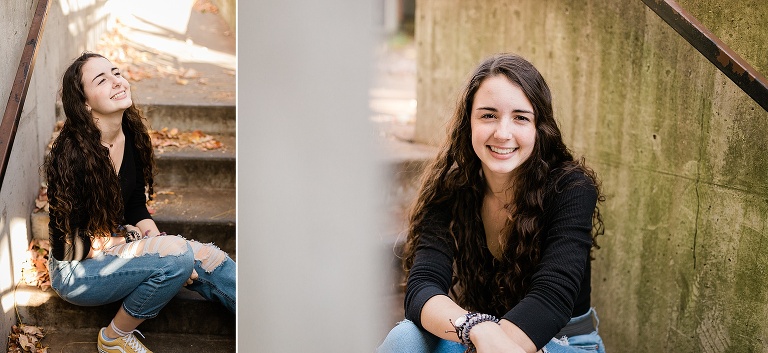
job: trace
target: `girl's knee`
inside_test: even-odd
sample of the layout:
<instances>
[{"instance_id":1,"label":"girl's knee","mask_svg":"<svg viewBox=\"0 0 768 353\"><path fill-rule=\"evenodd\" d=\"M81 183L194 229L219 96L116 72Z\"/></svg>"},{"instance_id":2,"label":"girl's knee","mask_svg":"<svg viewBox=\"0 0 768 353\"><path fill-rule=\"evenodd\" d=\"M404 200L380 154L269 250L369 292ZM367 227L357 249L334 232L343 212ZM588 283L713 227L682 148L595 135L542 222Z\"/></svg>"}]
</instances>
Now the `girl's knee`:
<instances>
[{"instance_id":1,"label":"girl's knee","mask_svg":"<svg viewBox=\"0 0 768 353\"><path fill-rule=\"evenodd\" d=\"M228 256L225 252L221 250L216 246L210 243L206 244L192 240L188 242L194 254L194 258L196 261L200 261L201 268L208 273L212 272L227 260Z\"/></svg>"},{"instance_id":2,"label":"girl's knee","mask_svg":"<svg viewBox=\"0 0 768 353\"><path fill-rule=\"evenodd\" d=\"M191 252L190 246L186 240L180 237L172 236L158 236L119 245L111 248L107 250L107 254L118 256L124 258L139 257L149 255L156 255L160 257L173 256L183 256L187 253Z\"/></svg>"},{"instance_id":3,"label":"girl's knee","mask_svg":"<svg viewBox=\"0 0 768 353\"><path fill-rule=\"evenodd\" d=\"M408 320L404 320L396 325L389 333L379 347L377 353L412 352L427 352L430 345L431 334L418 328L414 323ZM431 336L435 339L438 337Z\"/></svg>"}]
</instances>

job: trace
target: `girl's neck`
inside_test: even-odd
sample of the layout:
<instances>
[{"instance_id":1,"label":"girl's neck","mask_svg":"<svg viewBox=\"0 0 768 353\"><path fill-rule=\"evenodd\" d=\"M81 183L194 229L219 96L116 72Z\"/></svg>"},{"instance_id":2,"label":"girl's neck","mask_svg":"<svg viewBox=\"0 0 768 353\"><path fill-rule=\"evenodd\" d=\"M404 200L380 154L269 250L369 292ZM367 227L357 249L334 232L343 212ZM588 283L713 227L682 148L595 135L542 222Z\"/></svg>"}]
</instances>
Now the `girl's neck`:
<instances>
[{"instance_id":1,"label":"girl's neck","mask_svg":"<svg viewBox=\"0 0 768 353\"><path fill-rule=\"evenodd\" d=\"M486 182L487 194L495 197L504 202L505 204L510 202L513 195L513 184L512 180L506 177L500 177L491 173L484 173Z\"/></svg>"},{"instance_id":2,"label":"girl's neck","mask_svg":"<svg viewBox=\"0 0 768 353\"><path fill-rule=\"evenodd\" d=\"M119 135L122 131L122 114L119 115L107 116L95 118L95 122L97 126L101 132L102 137L102 141L107 142L116 140Z\"/></svg>"}]
</instances>

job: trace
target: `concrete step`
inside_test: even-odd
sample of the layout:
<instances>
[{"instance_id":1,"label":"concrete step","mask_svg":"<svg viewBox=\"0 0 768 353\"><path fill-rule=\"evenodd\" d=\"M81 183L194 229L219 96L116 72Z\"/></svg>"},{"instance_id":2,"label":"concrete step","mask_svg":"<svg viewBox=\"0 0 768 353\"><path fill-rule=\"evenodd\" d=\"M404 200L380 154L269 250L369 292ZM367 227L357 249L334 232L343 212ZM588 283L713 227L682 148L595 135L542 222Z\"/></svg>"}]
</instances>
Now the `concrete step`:
<instances>
[{"instance_id":1,"label":"concrete step","mask_svg":"<svg viewBox=\"0 0 768 353\"><path fill-rule=\"evenodd\" d=\"M236 250L236 189L181 189L156 189L157 194L152 207L154 211L153 217L160 230L173 235L180 234L186 238L200 241L205 243L212 242L234 258ZM46 211L31 214L31 228L33 239L48 239L48 230L49 216Z\"/></svg>"},{"instance_id":2,"label":"concrete step","mask_svg":"<svg viewBox=\"0 0 768 353\"><path fill-rule=\"evenodd\" d=\"M234 257L236 247L236 189L191 189L175 188L170 190L162 189L157 189L157 195L152 206L155 211L153 217L160 230L170 234L179 234L189 239L193 239L202 242L212 242Z\"/></svg>"},{"instance_id":3,"label":"concrete step","mask_svg":"<svg viewBox=\"0 0 768 353\"><path fill-rule=\"evenodd\" d=\"M202 104L198 105L192 104L171 104L153 103L151 104L144 104L141 108L150 125L153 130L160 130L165 127L189 131L200 130L207 134L228 135L235 135L236 129L236 108L234 104Z\"/></svg>"},{"instance_id":4,"label":"concrete step","mask_svg":"<svg viewBox=\"0 0 768 353\"><path fill-rule=\"evenodd\" d=\"M236 340L234 336L225 336L206 334L181 334L157 333L140 330L145 337L137 336L152 352L173 353L228 353L236 351ZM49 347L49 352L68 353L96 352L96 342L99 328L89 328L87 329L55 332L46 334L42 341L43 345Z\"/></svg>"},{"instance_id":5,"label":"concrete step","mask_svg":"<svg viewBox=\"0 0 768 353\"><path fill-rule=\"evenodd\" d=\"M48 332L95 329L108 325L122 303L117 302L101 306L87 307L74 305L64 301L52 290L42 291L36 287L21 284L16 291L17 306L23 323L42 327ZM157 317L146 321L139 326L139 330L143 333L205 334L235 337L235 315L230 313L220 304L204 300L198 293L183 288L160 313Z\"/></svg>"},{"instance_id":6,"label":"concrete step","mask_svg":"<svg viewBox=\"0 0 768 353\"><path fill-rule=\"evenodd\" d=\"M228 135L234 136L236 132L236 105L228 103L186 104L150 103L152 104L143 104L139 106L151 129L160 130L165 127L170 129L176 128L182 131L189 131L200 130L207 134ZM55 109L57 120L63 120L65 116L62 103L58 100Z\"/></svg>"},{"instance_id":7,"label":"concrete step","mask_svg":"<svg viewBox=\"0 0 768 353\"><path fill-rule=\"evenodd\" d=\"M169 147L154 151L157 173L155 177L155 188L208 188L223 189L236 187L236 142L234 136L222 135L217 135L213 138L221 142L224 147L220 149L203 151L193 147Z\"/></svg>"}]
</instances>

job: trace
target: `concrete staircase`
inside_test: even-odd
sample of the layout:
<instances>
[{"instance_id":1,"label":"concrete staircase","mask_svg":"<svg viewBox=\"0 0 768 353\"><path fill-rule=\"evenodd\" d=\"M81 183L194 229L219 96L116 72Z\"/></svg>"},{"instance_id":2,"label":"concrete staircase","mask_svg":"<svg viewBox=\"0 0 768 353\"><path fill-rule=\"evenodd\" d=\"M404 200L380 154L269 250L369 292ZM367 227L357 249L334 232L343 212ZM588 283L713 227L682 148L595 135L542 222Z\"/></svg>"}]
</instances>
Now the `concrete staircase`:
<instances>
[{"instance_id":1,"label":"concrete staircase","mask_svg":"<svg viewBox=\"0 0 768 353\"><path fill-rule=\"evenodd\" d=\"M142 106L153 128L172 127L184 131L196 130L201 125L209 129L205 132L223 143L223 149L204 151L190 147L180 148L166 148L163 152L156 151L157 173L155 183L156 196L153 216L160 230L204 242L212 242L235 258L236 248L235 227L236 223L235 144L235 106L223 104L216 106ZM235 352L235 317L219 304L206 301L196 293L183 288L172 301L163 309L158 317L147 321L137 328L147 337L141 340L154 352ZM22 286L16 292L22 323L41 327L46 333L43 343L50 347L50 352L95 352L97 333L100 327L107 325L120 306L119 302L97 307L80 307L64 302L51 289L44 292L34 287ZM33 217L33 237L47 239L48 214L36 213ZM172 110L173 116L164 115Z\"/></svg>"}]
</instances>

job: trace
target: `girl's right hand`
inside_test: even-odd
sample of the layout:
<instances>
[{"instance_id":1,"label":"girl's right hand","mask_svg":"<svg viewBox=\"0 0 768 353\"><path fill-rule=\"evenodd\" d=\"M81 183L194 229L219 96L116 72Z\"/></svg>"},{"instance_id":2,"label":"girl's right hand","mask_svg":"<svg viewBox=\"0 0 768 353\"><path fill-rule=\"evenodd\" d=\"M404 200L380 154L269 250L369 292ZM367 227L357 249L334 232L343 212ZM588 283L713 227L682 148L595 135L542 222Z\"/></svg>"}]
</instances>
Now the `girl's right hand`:
<instances>
[{"instance_id":1,"label":"girl's right hand","mask_svg":"<svg viewBox=\"0 0 768 353\"><path fill-rule=\"evenodd\" d=\"M475 346L478 353L526 353L526 351L520 346L507 334L503 330L500 325L489 321L475 325L470 332L470 339Z\"/></svg>"}]
</instances>

